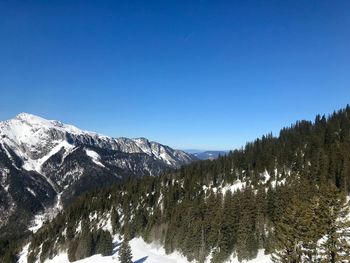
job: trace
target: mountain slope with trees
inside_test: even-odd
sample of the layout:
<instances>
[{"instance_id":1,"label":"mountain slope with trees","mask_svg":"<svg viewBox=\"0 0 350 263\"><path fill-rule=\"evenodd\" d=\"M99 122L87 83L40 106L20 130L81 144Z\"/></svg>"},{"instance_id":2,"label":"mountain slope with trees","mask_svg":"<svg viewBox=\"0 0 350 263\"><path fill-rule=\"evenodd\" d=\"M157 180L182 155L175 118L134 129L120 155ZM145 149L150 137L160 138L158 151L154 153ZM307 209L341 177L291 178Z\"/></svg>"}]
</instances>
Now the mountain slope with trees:
<instances>
[{"instance_id":1,"label":"mountain slope with trees","mask_svg":"<svg viewBox=\"0 0 350 263\"><path fill-rule=\"evenodd\" d=\"M156 176L164 171L176 168L195 160L196 158L186 153L143 138L132 139L124 138L114 138L91 132L81 130L71 125L64 124L55 120L49 120L27 113L21 113L12 119L0 122L0 255L18 238L28 234L28 226L34 215L49 209L53 204L59 201L68 204L77 196L94 189L108 186L130 176L140 177L146 175Z\"/></svg>"},{"instance_id":2,"label":"mountain slope with trees","mask_svg":"<svg viewBox=\"0 0 350 263\"><path fill-rule=\"evenodd\" d=\"M236 150L215 160L199 161L158 177L147 176L139 179L132 178L121 184L85 194L69 205L52 221L47 223L29 239L29 262L42 261L46 258L51 258L62 250L68 251L74 260L92 255L100 245L99 231L108 231L111 235L117 233L128 239L138 236L149 242L155 241L161 242L167 252L179 251L189 259L203 262L210 254L213 262L223 262L234 253L240 261L255 258L259 249L265 249L265 253L272 254L274 262L349 262L349 228L347 195L350 189L350 106L327 117L317 116L314 122L300 121L288 128L283 128L277 138L270 134L247 144L244 148Z\"/></svg>"}]
</instances>

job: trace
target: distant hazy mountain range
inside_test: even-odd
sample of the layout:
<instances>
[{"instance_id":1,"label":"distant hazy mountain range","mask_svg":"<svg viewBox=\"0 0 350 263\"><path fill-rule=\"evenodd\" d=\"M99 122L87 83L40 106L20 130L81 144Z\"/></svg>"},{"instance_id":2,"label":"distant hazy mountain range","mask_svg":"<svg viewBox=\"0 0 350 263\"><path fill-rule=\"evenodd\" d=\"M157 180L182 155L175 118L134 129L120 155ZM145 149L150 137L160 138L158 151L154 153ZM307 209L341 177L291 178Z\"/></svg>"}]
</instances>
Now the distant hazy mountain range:
<instances>
[{"instance_id":1,"label":"distant hazy mountain range","mask_svg":"<svg viewBox=\"0 0 350 263\"><path fill-rule=\"evenodd\" d=\"M198 159L201 160L212 160L217 158L220 156L224 155L228 153L228 151L211 151L191 149L189 150L183 150L186 152L193 155L194 156Z\"/></svg>"}]
</instances>

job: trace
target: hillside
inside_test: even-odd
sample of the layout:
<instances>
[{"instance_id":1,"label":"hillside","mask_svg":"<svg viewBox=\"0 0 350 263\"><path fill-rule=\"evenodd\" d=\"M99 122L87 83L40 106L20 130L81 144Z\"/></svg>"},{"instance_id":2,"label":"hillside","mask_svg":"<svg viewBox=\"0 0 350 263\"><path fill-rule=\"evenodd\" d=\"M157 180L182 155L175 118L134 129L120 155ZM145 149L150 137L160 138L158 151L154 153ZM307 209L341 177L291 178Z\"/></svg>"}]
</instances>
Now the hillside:
<instances>
[{"instance_id":1,"label":"hillside","mask_svg":"<svg viewBox=\"0 0 350 263\"><path fill-rule=\"evenodd\" d=\"M314 122L300 121L288 128L282 129L278 137L268 135L215 160L199 161L159 177L131 178L124 183L85 194L63 209L53 221L45 223L29 240L28 262L43 261L65 251L71 261L82 259L98 253L103 245L105 254L112 254L112 242L107 242L116 234L126 239L141 238L149 243L161 243L167 253L180 253L190 261L204 262L211 256L211 262L223 262L235 255L239 261L255 259L261 250L275 257L275 262L289 262L296 257L301 260L296 262L307 262L311 259L332 262L332 254L344 261L349 260L350 248L348 237L350 229L348 218L349 206L345 195L349 193L350 165L350 106L327 117L317 116Z\"/></svg>"}]
</instances>

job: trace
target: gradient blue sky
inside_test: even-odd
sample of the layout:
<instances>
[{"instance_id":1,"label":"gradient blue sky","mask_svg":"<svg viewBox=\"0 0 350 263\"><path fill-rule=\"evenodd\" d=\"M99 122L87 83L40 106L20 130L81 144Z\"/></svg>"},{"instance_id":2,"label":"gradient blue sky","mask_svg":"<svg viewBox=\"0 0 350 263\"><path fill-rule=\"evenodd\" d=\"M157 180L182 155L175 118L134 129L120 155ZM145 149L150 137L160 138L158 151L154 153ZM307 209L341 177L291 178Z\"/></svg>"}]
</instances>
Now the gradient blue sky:
<instances>
[{"instance_id":1,"label":"gradient blue sky","mask_svg":"<svg viewBox=\"0 0 350 263\"><path fill-rule=\"evenodd\" d=\"M228 149L239 147L246 142L269 132L278 132L280 128L300 119L313 119L317 113L327 114L350 103L350 1L175 1L61 1L0 1L0 120L8 119L21 112L27 112L73 124L81 128L113 136L146 137L177 148Z\"/></svg>"}]
</instances>

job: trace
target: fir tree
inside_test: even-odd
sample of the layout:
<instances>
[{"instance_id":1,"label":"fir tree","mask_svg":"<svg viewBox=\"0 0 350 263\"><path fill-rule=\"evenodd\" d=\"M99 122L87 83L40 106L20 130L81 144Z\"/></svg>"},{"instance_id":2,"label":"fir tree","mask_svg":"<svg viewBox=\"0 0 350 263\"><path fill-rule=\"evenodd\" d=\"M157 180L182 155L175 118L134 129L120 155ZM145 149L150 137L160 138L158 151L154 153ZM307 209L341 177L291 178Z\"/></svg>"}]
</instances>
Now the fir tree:
<instances>
[{"instance_id":1,"label":"fir tree","mask_svg":"<svg viewBox=\"0 0 350 263\"><path fill-rule=\"evenodd\" d=\"M113 208L111 214L111 219L113 234L117 233L120 229L120 217L116 209L117 208Z\"/></svg>"},{"instance_id":2,"label":"fir tree","mask_svg":"<svg viewBox=\"0 0 350 263\"><path fill-rule=\"evenodd\" d=\"M104 256L108 256L112 254L112 248L113 250L112 243L112 237L109 231L105 231L101 230L99 233L97 241L95 247L96 245L96 252L97 254L101 254Z\"/></svg>"},{"instance_id":3,"label":"fir tree","mask_svg":"<svg viewBox=\"0 0 350 263\"><path fill-rule=\"evenodd\" d=\"M68 253L68 260L71 262L76 261L76 257L75 255L78 244L78 242L74 240L72 240L69 245L67 255Z\"/></svg>"},{"instance_id":4,"label":"fir tree","mask_svg":"<svg viewBox=\"0 0 350 263\"><path fill-rule=\"evenodd\" d=\"M132 255L131 248L128 241L126 240L124 240L121 245L118 254L118 256L120 263L132 263Z\"/></svg>"},{"instance_id":5,"label":"fir tree","mask_svg":"<svg viewBox=\"0 0 350 263\"><path fill-rule=\"evenodd\" d=\"M321 241L320 247L322 262L337 263L350 262L350 222L348 218L349 214L349 202L346 202L346 196L340 192L335 186L330 186L326 194L327 195L322 198L322 202L324 202L324 216L326 225L325 235Z\"/></svg>"},{"instance_id":6,"label":"fir tree","mask_svg":"<svg viewBox=\"0 0 350 263\"><path fill-rule=\"evenodd\" d=\"M85 258L91 256L93 251L93 238L91 233L89 232L84 232L78 242L75 253L75 259L77 260Z\"/></svg>"},{"instance_id":7,"label":"fir tree","mask_svg":"<svg viewBox=\"0 0 350 263\"><path fill-rule=\"evenodd\" d=\"M306 216L307 210L307 206L299 201L294 199L289 207L287 207L280 221L276 224L275 229L276 240L275 241L275 251L272 256L273 262L280 263L298 263L302 262L303 252L302 245L305 239L305 232L309 226L311 222L307 221L309 217Z\"/></svg>"}]
</instances>

